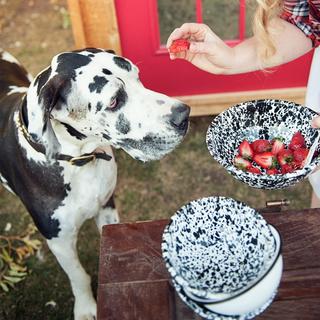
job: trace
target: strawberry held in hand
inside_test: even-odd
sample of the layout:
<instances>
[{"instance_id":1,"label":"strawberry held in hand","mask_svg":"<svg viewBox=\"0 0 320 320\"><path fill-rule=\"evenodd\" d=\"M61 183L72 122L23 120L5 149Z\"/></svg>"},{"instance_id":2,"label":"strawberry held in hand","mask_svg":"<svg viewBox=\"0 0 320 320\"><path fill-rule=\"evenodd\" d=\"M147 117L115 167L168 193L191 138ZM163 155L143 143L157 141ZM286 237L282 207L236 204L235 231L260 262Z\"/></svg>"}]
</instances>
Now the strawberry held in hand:
<instances>
[{"instance_id":1,"label":"strawberry held in hand","mask_svg":"<svg viewBox=\"0 0 320 320\"><path fill-rule=\"evenodd\" d=\"M169 52L172 53L177 53L181 52L186 51L190 48L190 42L188 40L184 39L178 39L173 41L169 48Z\"/></svg>"}]
</instances>

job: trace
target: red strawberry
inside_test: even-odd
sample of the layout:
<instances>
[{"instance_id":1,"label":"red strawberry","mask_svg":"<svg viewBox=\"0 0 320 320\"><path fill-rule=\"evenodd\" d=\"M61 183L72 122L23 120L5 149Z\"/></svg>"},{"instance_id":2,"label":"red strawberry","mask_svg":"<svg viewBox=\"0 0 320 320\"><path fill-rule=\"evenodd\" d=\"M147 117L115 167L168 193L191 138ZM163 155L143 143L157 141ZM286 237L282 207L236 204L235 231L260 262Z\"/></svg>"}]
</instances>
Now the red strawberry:
<instances>
[{"instance_id":1,"label":"red strawberry","mask_svg":"<svg viewBox=\"0 0 320 320\"><path fill-rule=\"evenodd\" d=\"M304 166L304 162L308 155L309 151L309 149L306 149L302 148L300 149L294 150L293 154L294 162L299 166L297 167L302 168Z\"/></svg>"},{"instance_id":2,"label":"red strawberry","mask_svg":"<svg viewBox=\"0 0 320 320\"><path fill-rule=\"evenodd\" d=\"M293 164L288 163L281 166L281 173L283 174L290 173L294 171L295 171L295 169L293 165Z\"/></svg>"},{"instance_id":3,"label":"red strawberry","mask_svg":"<svg viewBox=\"0 0 320 320\"><path fill-rule=\"evenodd\" d=\"M252 142L251 146L255 154L256 153L261 153L269 151L271 151L272 147L271 143L267 140L260 139Z\"/></svg>"},{"instance_id":4,"label":"red strawberry","mask_svg":"<svg viewBox=\"0 0 320 320\"><path fill-rule=\"evenodd\" d=\"M281 138L274 138L273 141L272 145L272 149L271 152L275 155L277 155L280 151L284 150L285 146L283 142L283 139Z\"/></svg>"},{"instance_id":5,"label":"red strawberry","mask_svg":"<svg viewBox=\"0 0 320 320\"><path fill-rule=\"evenodd\" d=\"M292 151L288 149L283 149L285 150L280 151L277 156L278 161L281 167L282 166L286 164L291 163L293 160L293 153Z\"/></svg>"},{"instance_id":6,"label":"red strawberry","mask_svg":"<svg viewBox=\"0 0 320 320\"><path fill-rule=\"evenodd\" d=\"M190 46L190 42L188 40L184 39L178 39L173 41L169 48L169 52L172 53L177 53L188 50Z\"/></svg>"},{"instance_id":7,"label":"red strawberry","mask_svg":"<svg viewBox=\"0 0 320 320\"><path fill-rule=\"evenodd\" d=\"M267 175L272 175L279 174L280 173L278 169L274 168L270 169L269 169L266 171Z\"/></svg>"},{"instance_id":8,"label":"red strawberry","mask_svg":"<svg viewBox=\"0 0 320 320\"><path fill-rule=\"evenodd\" d=\"M237 155L234 160L234 163L235 167L236 167L241 170L247 171L251 166L252 168L252 166L251 162L243 158L239 155Z\"/></svg>"},{"instance_id":9,"label":"red strawberry","mask_svg":"<svg viewBox=\"0 0 320 320\"><path fill-rule=\"evenodd\" d=\"M277 161L275 156L270 152L263 152L265 153L256 154L254 155L253 160L261 167L265 169L269 169L274 167L277 165Z\"/></svg>"},{"instance_id":10,"label":"red strawberry","mask_svg":"<svg viewBox=\"0 0 320 320\"><path fill-rule=\"evenodd\" d=\"M305 148L305 140L303 136L300 131L299 131L295 133L292 138L289 145L289 149L294 150L300 149L301 148Z\"/></svg>"},{"instance_id":11,"label":"red strawberry","mask_svg":"<svg viewBox=\"0 0 320 320\"><path fill-rule=\"evenodd\" d=\"M253 157L253 151L251 147L249 142L247 140L243 140L239 147L239 154L245 159L249 159L250 161Z\"/></svg>"},{"instance_id":12,"label":"red strawberry","mask_svg":"<svg viewBox=\"0 0 320 320\"><path fill-rule=\"evenodd\" d=\"M249 167L247 170L248 172L256 174L262 174L261 170L258 168L251 166L253 167Z\"/></svg>"}]
</instances>

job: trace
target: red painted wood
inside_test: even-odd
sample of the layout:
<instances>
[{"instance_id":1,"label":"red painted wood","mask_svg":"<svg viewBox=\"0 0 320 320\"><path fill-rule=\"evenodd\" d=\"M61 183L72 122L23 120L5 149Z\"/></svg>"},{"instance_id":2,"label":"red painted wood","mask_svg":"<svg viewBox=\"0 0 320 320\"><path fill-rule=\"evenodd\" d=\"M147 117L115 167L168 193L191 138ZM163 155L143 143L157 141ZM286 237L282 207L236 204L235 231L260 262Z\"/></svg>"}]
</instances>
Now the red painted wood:
<instances>
[{"instance_id":1,"label":"red painted wood","mask_svg":"<svg viewBox=\"0 0 320 320\"><path fill-rule=\"evenodd\" d=\"M119 0L115 0L122 49L123 55L133 61L140 68L141 79L145 86L153 90L165 93L169 95L186 95L240 91L271 89L273 88L298 87L306 85L312 57L312 52L294 61L277 68L274 72L255 72L231 76L213 75L198 69L189 63L179 60L171 61L164 46L160 44L160 36L158 19L157 0L141 0L135 1ZM227 42L232 46L240 41Z\"/></svg>"},{"instance_id":2,"label":"red painted wood","mask_svg":"<svg viewBox=\"0 0 320 320\"><path fill-rule=\"evenodd\" d=\"M201 23L203 23L202 8L202 0L196 0L196 22Z\"/></svg>"},{"instance_id":3,"label":"red painted wood","mask_svg":"<svg viewBox=\"0 0 320 320\"><path fill-rule=\"evenodd\" d=\"M239 39L242 40L245 38L246 26L246 0L239 0Z\"/></svg>"}]
</instances>

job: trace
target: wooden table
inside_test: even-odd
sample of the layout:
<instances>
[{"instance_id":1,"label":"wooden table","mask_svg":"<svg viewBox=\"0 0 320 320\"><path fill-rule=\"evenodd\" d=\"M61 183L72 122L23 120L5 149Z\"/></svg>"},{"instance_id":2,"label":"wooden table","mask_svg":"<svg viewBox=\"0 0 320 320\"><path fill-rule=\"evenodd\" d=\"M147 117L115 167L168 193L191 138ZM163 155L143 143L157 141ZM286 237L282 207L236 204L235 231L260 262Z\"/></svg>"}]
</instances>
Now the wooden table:
<instances>
[{"instance_id":1,"label":"wooden table","mask_svg":"<svg viewBox=\"0 0 320 320\"><path fill-rule=\"evenodd\" d=\"M98 293L98 320L197 320L201 319L179 299L170 283L170 278L162 259L160 246L163 229L169 220L159 220L146 222L112 225L104 226L101 242L100 263ZM301 211L287 211L268 213L263 214L267 221L275 225L280 232L283 240L284 272L277 297L270 307L256 319L274 320L320 320L320 209L310 209Z\"/></svg>"}]
</instances>

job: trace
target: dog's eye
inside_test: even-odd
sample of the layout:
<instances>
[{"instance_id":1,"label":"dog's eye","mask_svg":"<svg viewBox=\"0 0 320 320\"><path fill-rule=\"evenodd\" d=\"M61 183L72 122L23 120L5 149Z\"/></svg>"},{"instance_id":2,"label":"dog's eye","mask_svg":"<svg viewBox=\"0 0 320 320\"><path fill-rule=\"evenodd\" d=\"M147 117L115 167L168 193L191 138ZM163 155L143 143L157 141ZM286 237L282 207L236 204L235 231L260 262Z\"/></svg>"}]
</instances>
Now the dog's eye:
<instances>
[{"instance_id":1,"label":"dog's eye","mask_svg":"<svg viewBox=\"0 0 320 320\"><path fill-rule=\"evenodd\" d=\"M110 103L109 108L110 109L112 109L116 107L117 105L117 98L115 97L113 98L112 99Z\"/></svg>"}]
</instances>

